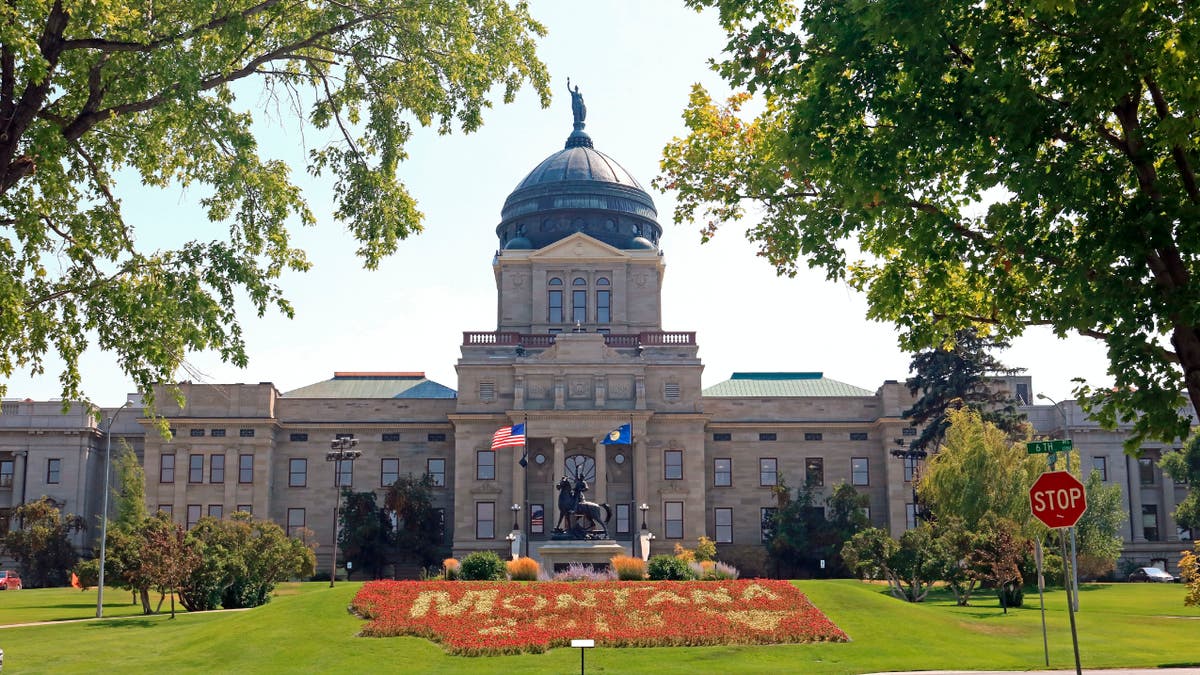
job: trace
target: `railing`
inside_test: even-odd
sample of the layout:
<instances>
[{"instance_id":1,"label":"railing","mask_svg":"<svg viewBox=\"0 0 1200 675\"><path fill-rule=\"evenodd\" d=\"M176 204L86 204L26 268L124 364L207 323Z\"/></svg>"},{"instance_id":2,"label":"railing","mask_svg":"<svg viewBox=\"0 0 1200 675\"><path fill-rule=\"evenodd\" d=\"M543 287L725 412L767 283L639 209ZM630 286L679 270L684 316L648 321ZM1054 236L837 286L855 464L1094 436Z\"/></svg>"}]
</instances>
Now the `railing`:
<instances>
[{"instance_id":1,"label":"railing","mask_svg":"<svg viewBox=\"0 0 1200 675\"><path fill-rule=\"evenodd\" d=\"M553 345L557 334L523 334L515 332L497 331L490 332L464 331L462 344L468 346L477 345L518 346L528 348L545 348ZM651 331L635 334L604 334L605 345L615 348L635 348L641 346L663 346L696 345L695 332L680 332Z\"/></svg>"}]
</instances>

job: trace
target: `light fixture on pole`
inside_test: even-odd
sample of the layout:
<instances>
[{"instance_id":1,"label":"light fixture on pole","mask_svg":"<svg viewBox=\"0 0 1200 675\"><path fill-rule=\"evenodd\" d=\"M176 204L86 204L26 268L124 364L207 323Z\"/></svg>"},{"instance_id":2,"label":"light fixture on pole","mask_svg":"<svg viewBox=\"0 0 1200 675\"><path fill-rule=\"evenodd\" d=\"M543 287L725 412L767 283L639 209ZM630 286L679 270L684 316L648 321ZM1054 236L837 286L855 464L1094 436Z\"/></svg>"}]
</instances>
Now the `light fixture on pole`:
<instances>
[{"instance_id":1,"label":"light fixture on pole","mask_svg":"<svg viewBox=\"0 0 1200 675\"><path fill-rule=\"evenodd\" d=\"M105 458L105 471L101 518L98 592L96 614L97 618L103 618L103 601L105 578L106 544L108 513L108 498L110 489L111 457L111 441L112 427L118 415L127 407L131 405L142 405L142 401L139 395L129 395L125 403L116 410L108 419L105 432L106 439Z\"/></svg>"},{"instance_id":2,"label":"light fixture on pole","mask_svg":"<svg viewBox=\"0 0 1200 675\"><path fill-rule=\"evenodd\" d=\"M350 437L341 437L333 439L330 445L331 449L326 456L326 461L335 463L335 504L330 581L330 588L335 586L339 522L340 516L340 489L342 484L341 461L348 461L352 462L363 454L354 448L357 444L357 439Z\"/></svg>"},{"instance_id":3,"label":"light fixture on pole","mask_svg":"<svg viewBox=\"0 0 1200 675\"><path fill-rule=\"evenodd\" d=\"M514 532L520 530L519 523L519 518L518 514L522 507L519 504L515 503L509 508L513 513L513 528L512 528Z\"/></svg>"},{"instance_id":4,"label":"light fixture on pole","mask_svg":"<svg viewBox=\"0 0 1200 675\"><path fill-rule=\"evenodd\" d=\"M650 507L645 503L643 503L638 507L641 512L642 517L641 528L643 530L647 530L646 515Z\"/></svg>"}]
</instances>

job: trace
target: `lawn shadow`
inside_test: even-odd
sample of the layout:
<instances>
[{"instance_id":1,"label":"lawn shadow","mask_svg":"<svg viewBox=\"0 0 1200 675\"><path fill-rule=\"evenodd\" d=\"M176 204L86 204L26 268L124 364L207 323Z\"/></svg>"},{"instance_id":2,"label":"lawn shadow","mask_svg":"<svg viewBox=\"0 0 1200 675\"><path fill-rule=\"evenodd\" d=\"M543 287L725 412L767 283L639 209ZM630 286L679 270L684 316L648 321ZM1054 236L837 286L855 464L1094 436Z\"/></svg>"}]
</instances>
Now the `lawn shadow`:
<instances>
[{"instance_id":1,"label":"lawn shadow","mask_svg":"<svg viewBox=\"0 0 1200 675\"><path fill-rule=\"evenodd\" d=\"M141 618L132 618L116 620L105 620L88 623L88 627L92 629L105 628L147 628L155 625L160 622L153 619L156 617L143 617Z\"/></svg>"}]
</instances>

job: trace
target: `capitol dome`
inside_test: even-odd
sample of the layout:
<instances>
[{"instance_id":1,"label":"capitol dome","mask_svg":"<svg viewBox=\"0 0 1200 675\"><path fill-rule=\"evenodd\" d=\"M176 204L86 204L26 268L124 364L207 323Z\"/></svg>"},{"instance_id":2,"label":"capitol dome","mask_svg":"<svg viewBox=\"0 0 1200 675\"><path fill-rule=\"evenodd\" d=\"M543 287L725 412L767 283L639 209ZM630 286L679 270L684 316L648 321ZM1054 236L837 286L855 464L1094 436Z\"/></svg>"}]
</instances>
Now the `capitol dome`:
<instances>
[{"instance_id":1,"label":"capitol dome","mask_svg":"<svg viewBox=\"0 0 1200 675\"><path fill-rule=\"evenodd\" d=\"M542 248L576 232L581 232L617 248L626 250L657 249L662 232L653 200L637 180L614 159L594 148L592 140L583 130L584 123L577 117L574 130L568 138L564 148L543 160L520 182L506 200L502 210L502 219L496 230L501 249L508 250Z\"/></svg>"}]
</instances>

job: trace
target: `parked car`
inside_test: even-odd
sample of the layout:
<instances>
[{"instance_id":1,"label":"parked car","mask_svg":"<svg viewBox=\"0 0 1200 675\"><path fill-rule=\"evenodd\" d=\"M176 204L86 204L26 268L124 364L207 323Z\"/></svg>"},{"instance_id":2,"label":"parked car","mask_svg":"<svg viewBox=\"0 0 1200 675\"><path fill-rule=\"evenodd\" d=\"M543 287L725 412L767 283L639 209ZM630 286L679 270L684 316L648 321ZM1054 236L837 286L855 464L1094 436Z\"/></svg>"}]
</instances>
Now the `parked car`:
<instances>
[{"instance_id":1,"label":"parked car","mask_svg":"<svg viewBox=\"0 0 1200 675\"><path fill-rule=\"evenodd\" d=\"M1169 583L1174 581L1175 579L1172 575L1162 570L1155 567L1140 567L1128 576L1128 581L1133 582L1154 582Z\"/></svg>"},{"instance_id":2,"label":"parked car","mask_svg":"<svg viewBox=\"0 0 1200 675\"><path fill-rule=\"evenodd\" d=\"M22 582L16 572L10 571L0 571L0 590L20 590L22 587Z\"/></svg>"}]
</instances>

